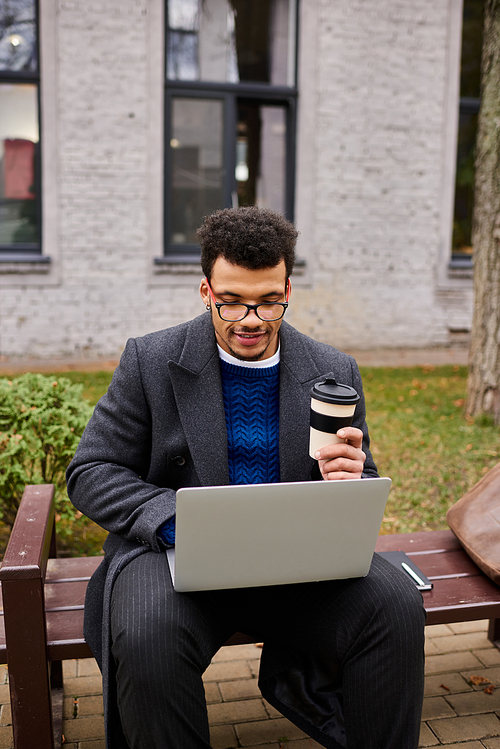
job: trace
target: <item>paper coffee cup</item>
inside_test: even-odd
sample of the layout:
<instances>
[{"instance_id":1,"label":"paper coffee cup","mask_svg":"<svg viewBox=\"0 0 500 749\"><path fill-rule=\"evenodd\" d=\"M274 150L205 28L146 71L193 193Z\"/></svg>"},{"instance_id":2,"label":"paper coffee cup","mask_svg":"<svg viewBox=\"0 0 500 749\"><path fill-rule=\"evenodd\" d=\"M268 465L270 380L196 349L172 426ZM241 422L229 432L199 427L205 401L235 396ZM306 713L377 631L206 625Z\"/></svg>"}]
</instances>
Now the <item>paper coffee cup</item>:
<instances>
[{"instance_id":1,"label":"paper coffee cup","mask_svg":"<svg viewBox=\"0 0 500 749\"><path fill-rule=\"evenodd\" d=\"M327 445L338 443L342 441L336 434L339 429L351 425L357 403L360 401L360 396L354 388L338 383L332 378L326 378L314 384L311 390L310 437L309 455L314 458L316 451Z\"/></svg>"}]
</instances>

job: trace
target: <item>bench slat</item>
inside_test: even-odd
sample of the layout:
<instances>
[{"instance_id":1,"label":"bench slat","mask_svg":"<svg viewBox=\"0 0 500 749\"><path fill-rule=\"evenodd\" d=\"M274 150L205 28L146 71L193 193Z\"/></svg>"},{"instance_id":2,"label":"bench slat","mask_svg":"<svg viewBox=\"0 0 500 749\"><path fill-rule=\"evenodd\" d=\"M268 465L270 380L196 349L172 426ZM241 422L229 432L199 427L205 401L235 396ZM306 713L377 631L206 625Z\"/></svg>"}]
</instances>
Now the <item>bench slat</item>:
<instances>
[{"instance_id":1,"label":"bench slat","mask_svg":"<svg viewBox=\"0 0 500 749\"><path fill-rule=\"evenodd\" d=\"M57 582L69 578L82 578L89 579L102 561L104 556L91 556L87 557L48 559L46 575L46 582Z\"/></svg>"},{"instance_id":2,"label":"bench slat","mask_svg":"<svg viewBox=\"0 0 500 749\"><path fill-rule=\"evenodd\" d=\"M435 580L433 590L423 592L424 605L428 614L427 624L446 623L481 619L500 618L500 590L494 583L483 576Z\"/></svg>"},{"instance_id":3,"label":"bench slat","mask_svg":"<svg viewBox=\"0 0 500 749\"><path fill-rule=\"evenodd\" d=\"M47 612L46 618L47 624L47 632L48 652L51 660L64 660L68 659L92 657L90 649L83 637L83 622L84 612L82 607L81 609L61 612Z\"/></svg>"},{"instance_id":4,"label":"bench slat","mask_svg":"<svg viewBox=\"0 0 500 749\"><path fill-rule=\"evenodd\" d=\"M376 551L380 551L401 550L407 553L424 552L430 550L434 553L440 548L446 551L461 550L461 546L458 540L451 530L444 530L440 531L426 531L410 533L382 535L377 538Z\"/></svg>"},{"instance_id":5,"label":"bench slat","mask_svg":"<svg viewBox=\"0 0 500 749\"><path fill-rule=\"evenodd\" d=\"M426 576L432 579L439 577L452 576L450 577L465 576L473 577L482 575L482 573L466 553L462 550L433 554L418 554L409 553L408 556L413 560Z\"/></svg>"}]
</instances>

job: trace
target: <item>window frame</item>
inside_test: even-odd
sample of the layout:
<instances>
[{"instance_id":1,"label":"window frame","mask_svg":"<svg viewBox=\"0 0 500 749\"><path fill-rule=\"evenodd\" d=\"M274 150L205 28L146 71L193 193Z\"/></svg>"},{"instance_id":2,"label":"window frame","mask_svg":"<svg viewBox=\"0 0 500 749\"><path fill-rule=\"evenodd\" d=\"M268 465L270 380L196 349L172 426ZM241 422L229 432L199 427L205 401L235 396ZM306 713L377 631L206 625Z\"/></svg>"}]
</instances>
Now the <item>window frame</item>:
<instances>
[{"instance_id":1,"label":"window frame","mask_svg":"<svg viewBox=\"0 0 500 749\"><path fill-rule=\"evenodd\" d=\"M170 239L170 201L172 193L172 165L170 144L171 130L172 99L176 97L197 98L216 98L224 101L223 130L223 149L225 174L223 191L225 203L224 207L230 207L235 186L237 108L239 99L247 99L264 104L280 106L285 109L286 124L285 147L285 175L284 216L292 222L294 218L296 156L296 147L298 38L299 1L292 4L294 36L293 86L253 82L240 82L236 83L198 80L188 81L167 79L167 70L168 0L164 6L164 37L165 41L164 62L164 172L163 207L163 256L155 258L155 265L199 262L200 248L198 244L171 244Z\"/></svg>"},{"instance_id":2,"label":"window frame","mask_svg":"<svg viewBox=\"0 0 500 749\"><path fill-rule=\"evenodd\" d=\"M33 261L40 260L42 253L42 169L42 157L41 153L42 133L41 111L40 30L40 17L39 0L34 0L36 39L35 45L37 60L37 71L6 71L0 70L0 84L26 83L35 85L37 90L37 107L39 140L35 147L35 192L37 224L37 243L8 243L0 244L0 261L7 262L14 260L28 260Z\"/></svg>"}]
</instances>

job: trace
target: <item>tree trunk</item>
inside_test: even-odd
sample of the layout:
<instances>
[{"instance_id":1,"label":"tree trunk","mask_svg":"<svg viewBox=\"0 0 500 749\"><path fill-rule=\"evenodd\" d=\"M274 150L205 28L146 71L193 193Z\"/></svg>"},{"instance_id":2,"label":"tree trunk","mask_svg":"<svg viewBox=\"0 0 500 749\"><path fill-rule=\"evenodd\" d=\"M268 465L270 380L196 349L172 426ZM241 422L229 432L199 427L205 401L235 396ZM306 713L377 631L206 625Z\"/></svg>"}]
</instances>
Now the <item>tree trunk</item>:
<instances>
[{"instance_id":1,"label":"tree trunk","mask_svg":"<svg viewBox=\"0 0 500 749\"><path fill-rule=\"evenodd\" d=\"M474 249L474 310L469 358L469 373L466 412L472 415L483 413L492 415L496 424L500 424L500 0L486 0L483 43L481 83L481 105L479 114L475 164L475 202L472 241Z\"/></svg>"}]
</instances>

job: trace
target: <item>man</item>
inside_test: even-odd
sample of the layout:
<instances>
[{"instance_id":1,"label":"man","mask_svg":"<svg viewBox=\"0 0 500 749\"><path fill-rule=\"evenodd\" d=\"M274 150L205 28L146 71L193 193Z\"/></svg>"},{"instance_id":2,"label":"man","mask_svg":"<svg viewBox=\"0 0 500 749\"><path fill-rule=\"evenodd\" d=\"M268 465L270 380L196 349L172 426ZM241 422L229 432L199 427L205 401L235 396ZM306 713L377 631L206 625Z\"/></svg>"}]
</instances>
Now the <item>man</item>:
<instances>
[{"instance_id":1,"label":"man","mask_svg":"<svg viewBox=\"0 0 500 749\"><path fill-rule=\"evenodd\" d=\"M85 634L102 669L107 747L113 749L207 749L210 745L202 674L219 647L237 630L264 641L259 686L269 702L325 747L356 749L417 749L423 686L423 609L421 595L405 576L376 554L366 579L179 594L173 590L164 549L175 542L175 491L182 486L339 479L376 476L365 419L364 398L358 404L352 426L338 433L346 441L323 448L313 461L308 455L310 387L327 374L363 393L359 372L353 358L304 336L283 321L290 294L297 231L282 216L256 207L221 210L207 218L199 231L204 275L199 290L207 311L190 322L128 342L107 394L99 401L68 471L68 489L75 506L109 531L104 560L88 586Z\"/></svg>"}]
</instances>

